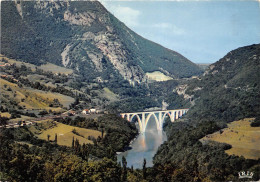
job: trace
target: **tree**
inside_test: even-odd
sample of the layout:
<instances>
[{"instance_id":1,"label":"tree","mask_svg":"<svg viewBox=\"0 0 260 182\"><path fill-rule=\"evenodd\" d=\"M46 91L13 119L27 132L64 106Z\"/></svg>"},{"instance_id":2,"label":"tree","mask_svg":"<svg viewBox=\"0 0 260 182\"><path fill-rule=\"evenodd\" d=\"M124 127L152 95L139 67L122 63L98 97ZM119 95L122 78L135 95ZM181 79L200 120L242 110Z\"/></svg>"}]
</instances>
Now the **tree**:
<instances>
[{"instance_id":1,"label":"tree","mask_svg":"<svg viewBox=\"0 0 260 182\"><path fill-rule=\"evenodd\" d=\"M43 116L49 113L45 110L44 110L40 112L39 111L39 115Z\"/></svg>"},{"instance_id":2,"label":"tree","mask_svg":"<svg viewBox=\"0 0 260 182\"><path fill-rule=\"evenodd\" d=\"M83 142L82 149L82 158L86 160L87 160L89 155L89 150L88 152L89 148L88 145L87 145L84 143Z\"/></svg>"},{"instance_id":3,"label":"tree","mask_svg":"<svg viewBox=\"0 0 260 182\"><path fill-rule=\"evenodd\" d=\"M75 141L75 152L77 153L81 152L80 151L81 145L80 147L79 140L77 138Z\"/></svg>"},{"instance_id":4,"label":"tree","mask_svg":"<svg viewBox=\"0 0 260 182\"><path fill-rule=\"evenodd\" d=\"M101 129L101 137L103 140L104 133L104 129L102 127Z\"/></svg>"},{"instance_id":5,"label":"tree","mask_svg":"<svg viewBox=\"0 0 260 182\"><path fill-rule=\"evenodd\" d=\"M144 157L143 166L143 171L142 169L143 175L143 179L146 179L146 159Z\"/></svg>"},{"instance_id":6,"label":"tree","mask_svg":"<svg viewBox=\"0 0 260 182\"><path fill-rule=\"evenodd\" d=\"M72 148L74 148L75 144L74 137L73 135L72 144Z\"/></svg>"},{"instance_id":7,"label":"tree","mask_svg":"<svg viewBox=\"0 0 260 182\"><path fill-rule=\"evenodd\" d=\"M6 125L7 124L8 118L6 117L1 117L1 114L0 116L0 125Z\"/></svg>"},{"instance_id":8,"label":"tree","mask_svg":"<svg viewBox=\"0 0 260 182\"><path fill-rule=\"evenodd\" d=\"M127 162L125 157L123 155L122 158L122 166L123 164L122 168L123 166L122 175L122 181L127 181Z\"/></svg>"},{"instance_id":9,"label":"tree","mask_svg":"<svg viewBox=\"0 0 260 182\"><path fill-rule=\"evenodd\" d=\"M250 125L252 126L250 127L259 127L260 125L260 116L257 116L253 122L252 121Z\"/></svg>"},{"instance_id":10,"label":"tree","mask_svg":"<svg viewBox=\"0 0 260 182\"><path fill-rule=\"evenodd\" d=\"M55 133L55 139L54 141L57 145L57 133Z\"/></svg>"},{"instance_id":11,"label":"tree","mask_svg":"<svg viewBox=\"0 0 260 182\"><path fill-rule=\"evenodd\" d=\"M97 143L100 143L102 139L99 135L97 138Z\"/></svg>"}]
</instances>

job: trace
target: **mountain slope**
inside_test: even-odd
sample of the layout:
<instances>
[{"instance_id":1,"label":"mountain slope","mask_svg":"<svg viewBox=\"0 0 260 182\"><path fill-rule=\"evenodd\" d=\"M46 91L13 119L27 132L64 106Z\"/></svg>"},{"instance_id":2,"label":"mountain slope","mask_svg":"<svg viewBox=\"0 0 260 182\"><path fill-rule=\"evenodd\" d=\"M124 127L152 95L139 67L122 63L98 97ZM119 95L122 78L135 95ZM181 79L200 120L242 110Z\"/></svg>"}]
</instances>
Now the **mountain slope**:
<instances>
[{"instance_id":1,"label":"mountain slope","mask_svg":"<svg viewBox=\"0 0 260 182\"><path fill-rule=\"evenodd\" d=\"M194 96L195 104L190 110L188 117L192 120L208 120L228 122L248 117L254 117L260 114L260 71L260 44L257 44L236 49L230 52L216 63L212 64L206 72L199 79L191 81L185 92L186 94Z\"/></svg>"},{"instance_id":2,"label":"mountain slope","mask_svg":"<svg viewBox=\"0 0 260 182\"><path fill-rule=\"evenodd\" d=\"M145 72L160 71L169 76L177 78L182 77L188 77L202 73L201 69L181 55L143 38L133 32L111 14L97 1L50 2L36 1L38 2L28 1L17 2L5 1L1 3L2 47L1 53L9 57L27 61L34 64L43 64L47 61L59 65L73 69L89 80L100 77L104 80L108 80L115 77L126 79L131 83L140 83L146 81Z\"/></svg>"},{"instance_id":3,"label":"mountain slope","mask_svg":"<svg viewBox=\"0 0 260 182\"><path fill-rule=\"evenodd\" d=\"M153 173L154 172L158 181L239 181L239 172L246 169L255 175L251 177L256 181L260 179L259 170L259 159L257 155L258 150L253 151L256 144L251 144L251 142L260 141L257 132L260 127L253 128L249 126L253 119L247 119L251 117L254 118L260 114L260 71L260 44L239 48L230 52L217 62L209 66L208 70L200 77L190 80L176 88L177 93L184 96L187 102L189 100L194 104L185 117L186 122L177 122L171 123L170 120L166 121L164 128L167 134L167 141L159 147L157 152L153 159L155 164ZM213 139L212 133L219 135L215 137L216 141L225 143L220 143L209 141ZM242 120L230 123L228 129L223 129L229 121ZM208 140L203 142L202 138ZM224 151L230 149L228 153Z\"/></svg>"}]
</instances>

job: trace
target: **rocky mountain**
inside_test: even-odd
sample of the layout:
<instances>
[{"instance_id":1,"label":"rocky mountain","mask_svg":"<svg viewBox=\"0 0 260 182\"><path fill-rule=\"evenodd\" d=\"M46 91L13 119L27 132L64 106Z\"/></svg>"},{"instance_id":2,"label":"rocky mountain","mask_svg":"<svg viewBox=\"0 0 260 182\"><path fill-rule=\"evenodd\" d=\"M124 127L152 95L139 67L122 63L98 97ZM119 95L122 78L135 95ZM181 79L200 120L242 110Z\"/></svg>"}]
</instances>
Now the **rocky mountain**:
<instances>
[{"instance_id":1,"label":"rocky mountain","mask_svg":"<svg viewBox=\"0 0 260 182\"><path fill-rule=\"evenodd\" d=\"M175 78L189 77L193 75L197 75L201 73L201 69L196 65L181 55L175 52L143 38L132 31L110 13L97 1L3 1L1 4L1 31L2 36L1 45L1 54L14 59L21 60L38 65L48 62L68 68L74 69L76 73L91 81L98 78L102 81L109 80L113 78L124 79L133 84L145 82L147 72L159 71L168 76Z\"/></svg>"},{"instance_id":2,"label":"rocky mountain","mask_svg":"<svg viewBox=\"0 0 260 182\"><path fill-rule=\"evenodd\" d=\"M189 83L180 86L176 89L179 94L182 95L193 102L194 106L189 110L188 117L192 120L199 120L197 121L206 120L228 122L247 117L254 117L260 114L260 71L260 44L254 45L239 48L230 52L217 62L209 66L203 75L190 81Z\"/></svg>"}]
</instances>

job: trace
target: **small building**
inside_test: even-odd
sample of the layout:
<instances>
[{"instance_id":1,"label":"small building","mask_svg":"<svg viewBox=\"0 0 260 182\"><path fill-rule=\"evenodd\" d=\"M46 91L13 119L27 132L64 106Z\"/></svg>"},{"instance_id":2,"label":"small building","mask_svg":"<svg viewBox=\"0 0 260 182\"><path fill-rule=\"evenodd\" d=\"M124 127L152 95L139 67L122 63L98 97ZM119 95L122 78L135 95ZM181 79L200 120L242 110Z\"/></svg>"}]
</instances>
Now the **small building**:
<instances>
[{"instance_id":1,"label":"small building","mask_svg":"<svg viewBox=\"0 0 260 182\"><path fill-rule=\"evenodd\" d=\"M89 114L89 110L88 109L84 109L82 112L82 114Z\"/></svg>"},{"instance_id":2,"label":"small building","mask_svg":"<svg viewBox=\"0 0 260 182\"><path fill-rule=\"evenodd\" d=\"M70 111L69 110L69 115L74 115L72 116L76 115L76 111L72 111L74 110ZM84 110L83 109L83 111L84 111Z\"/></svg>"},{"instance_id":3,"label":"small building","mask_svg":"<svg viewBox=\"0 0 260 182\"><path fill-rule=\"evenodd\" d=\"M0 65L1 67L10 66L13 64L7 63L3 64L5 65Z\"/></svg>"},{"instance_id":4,"label":"small building","mask_svg":"<svg viewBox=\"0 0 260 182\"><path fill-rule=\"evenodd\" d=\"M96 113L97 110L93 108L89 110L89 113Z\"/></svg>"}]
</instances>

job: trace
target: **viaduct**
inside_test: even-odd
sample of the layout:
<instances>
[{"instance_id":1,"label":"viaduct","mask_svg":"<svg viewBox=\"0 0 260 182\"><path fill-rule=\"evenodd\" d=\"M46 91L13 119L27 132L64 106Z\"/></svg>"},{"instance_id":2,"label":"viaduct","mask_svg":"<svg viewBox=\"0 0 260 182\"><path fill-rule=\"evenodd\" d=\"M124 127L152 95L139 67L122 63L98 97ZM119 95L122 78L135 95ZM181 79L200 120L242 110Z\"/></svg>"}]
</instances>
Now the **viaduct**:
<instances>
[{"instance_id":1,"label":"viaduct","mask_svg":"<svg viewBox=\"0 0 260 182\"><path fill-rule=\"evenodd\" d=\"M120 113L121 117L126 119L130 122L132 122L135 117L137 118L140 130L141 133L145 132L147 125L151 117L153 116L156 122L157 130L162 130L164 120L167 115L168 115L171 121L172 122L173 122L181 117L185 114L187 113L188 109L178 109L176 110L172 110L154 111L143 112L127 113Z\"/></svg>"}]
</instances>

